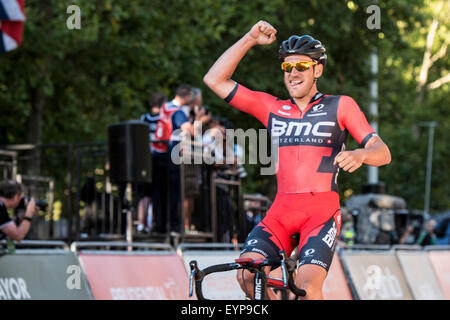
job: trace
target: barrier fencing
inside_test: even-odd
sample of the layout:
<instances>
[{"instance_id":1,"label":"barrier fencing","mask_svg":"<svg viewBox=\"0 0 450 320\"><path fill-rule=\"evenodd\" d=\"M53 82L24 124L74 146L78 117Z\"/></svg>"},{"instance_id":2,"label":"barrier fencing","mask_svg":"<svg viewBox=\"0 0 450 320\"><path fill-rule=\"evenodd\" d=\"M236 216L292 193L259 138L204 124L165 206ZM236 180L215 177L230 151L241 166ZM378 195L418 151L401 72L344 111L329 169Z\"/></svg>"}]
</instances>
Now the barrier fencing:
<instances>
[{"instance_id":1,"label":"barrier fencing","mask_svg":"<svg viewBox=\"0 0 450 320\"><path fill-rule=\"evenodd\" d=\"M88 241L125 241L127 232L127 220L123 203L124 186L111 184L109 177L108 153L107 144L103 142L92 143L25 145L11 145L0 147L0 170L3 179L15 179L24 183L27 196L37 199L46 199L48 203L47 209L36 214L26 240L60 240L70 242L83 240ZM180 171L181 197L180 202L181 225L178 238L172 243L201 241L212 242L244 241L247 234L240 178L235 173L219 170L212 165L204 164L181 164ZM153 212L153 220L160 219L159 230L145 234L133 234L133 241L170 242L168 220L170 207L168 196L170 191L168 183L161 183L159 212ZM140 186L133 184L132 222L134 227L138 222L137 212L140 190ZM157 168L162 180L168 180L168 173L161 167ZM190 217L190 225L185 230L185 220ZM195 225L195 229L191 230L191 225Z\"/></svg>"},{"instance_id":2,"label":"barrier fencing","mask_svg":"<svg viewBox=\"0 0 450 320\"><path fill-rule=\"evenodd\" d=\"M181 260L169 244L126 243L74 242L71 247L76 254L85 271L95 299L100 300L178 300L188 299L188 278ZM128 250L113 250L122 247Z\"/></svg>"},{"instance_id":3,"label":"barrier fencing","mask_svg":"<svg viewBox=\"0 0 450 320\"><path fill-rule=\"evenodd\" d=\"M176 248L166 243L90 242L74 242L70 247L63 241L24 241L16 244L15 252L7 255L7 241L0 241L0 299L7 300L33 299L120 300L130 299L137 300L149 299L154 300L188 299L188 281L189 271L188 262L194 259L198 261L200 267L234 261L239 255L242 244L204 243L182 243ZM334 300L450 300L450 246L430 246L425 248L414 246L356 246L338 248L323 287L324 298ZM238 285L235 272L225 272L208 276L204 283L205 295L214 299L243 299L244 296Z\"/></svg>"},{"instance_id":4,"label":"barrier fencing","mask_svg":"<svg viewBox=\"0 0 450 320\"><path fill-rule=\"evenodd\" d=\"M24 241L21 243L16 243L16 248L15 253L0 255L0 300L89 300L93 299L89 284L77 258L74 253L69 250L66 243L58 241ZM1 247L6 246L6 241L0 241Z\"/></svg>"}]
</instances>

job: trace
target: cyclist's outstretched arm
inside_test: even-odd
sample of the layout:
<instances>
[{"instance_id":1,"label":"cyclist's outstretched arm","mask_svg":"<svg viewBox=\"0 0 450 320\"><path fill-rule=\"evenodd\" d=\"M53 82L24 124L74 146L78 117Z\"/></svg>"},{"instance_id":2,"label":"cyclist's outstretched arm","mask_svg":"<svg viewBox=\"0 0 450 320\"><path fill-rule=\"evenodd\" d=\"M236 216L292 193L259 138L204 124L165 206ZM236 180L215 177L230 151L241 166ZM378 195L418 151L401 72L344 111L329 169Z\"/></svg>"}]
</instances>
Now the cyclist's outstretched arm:
<instances>
[{"instance_id":1,"label":"cyclist's outstretched arm","mask_svg":"<svg viewBox=\"0 0 450 320\"><path fill-rule=\"evenodd\" d=\"M240 61L251 48L256 45L268 45L272 43L276 40L276 36L277 30L267 22L263 21L259 21L239 40L232 46L223 53L209 70L203 79L205 84L222 99L226 98L233 89L236 83L230 79Z\"/></svg>"}]
</instances>

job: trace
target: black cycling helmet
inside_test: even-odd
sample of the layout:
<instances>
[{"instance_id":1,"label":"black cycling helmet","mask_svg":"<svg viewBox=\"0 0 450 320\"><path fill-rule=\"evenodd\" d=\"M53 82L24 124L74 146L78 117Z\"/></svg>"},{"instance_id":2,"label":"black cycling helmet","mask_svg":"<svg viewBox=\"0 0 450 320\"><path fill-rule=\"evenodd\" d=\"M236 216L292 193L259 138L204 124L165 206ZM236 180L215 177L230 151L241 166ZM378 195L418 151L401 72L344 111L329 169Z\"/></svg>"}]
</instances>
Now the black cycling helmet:
<instances>
[{"instance_id":1,"label":"black cycling helmet","mask_svg":"<svg viewBox=\"0 0 450 320\"><path fill-rule=\"evenodd\" d=\"M326 51L325 47L323 46L321 42L308 35L296 36L298 35L291 35L288 40L283 41L278 52L281 60L290 55L297 54L306 55L320 63L325 67L327 58Z\"/></svg>"}]
</instances>

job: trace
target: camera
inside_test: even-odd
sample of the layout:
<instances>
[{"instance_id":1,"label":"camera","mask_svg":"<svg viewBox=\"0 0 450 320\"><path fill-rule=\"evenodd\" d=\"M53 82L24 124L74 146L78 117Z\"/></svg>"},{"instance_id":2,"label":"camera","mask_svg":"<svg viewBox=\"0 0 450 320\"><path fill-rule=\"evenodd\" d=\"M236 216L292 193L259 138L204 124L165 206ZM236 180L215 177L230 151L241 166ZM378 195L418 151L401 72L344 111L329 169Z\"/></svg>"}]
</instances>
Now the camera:
<instances>
[{"instance_id":1,"label":"camera","mask_svg":"<svg viewBox=\"0 0 450 320\"><path fill-rule=\"evenodd\" d=\"M35 203L36 206L39 207L40 210L45 211L48 205L47 201L44 199L38 199L40 200L36 200Z\"/></svg>"},{"instance_id":2,"label":"camera","mask_svg":"<svg viewBox=\"0 0 450 320\"><path fill-rule=\"evenodd\" d=\"M205 115L208 115L210 112L209 107L206 105L201 108L203 110L204 108L205 112Z\"/></svg>"},{"instance_id":3,"label":"camera","mask_svg":"<svg viewBox=\"0 0 450 320\"><path fill-rule=\"evenodd\" d=\"M40 210L45 211L48 205L48 202L44 199L38 199L40 200L35 200L35 204ZM26 210L26 207L28 203L30 200L29 198L23 197L20 201L18 206L17 206L16 210Z\"/></svg>"}]
</instances>

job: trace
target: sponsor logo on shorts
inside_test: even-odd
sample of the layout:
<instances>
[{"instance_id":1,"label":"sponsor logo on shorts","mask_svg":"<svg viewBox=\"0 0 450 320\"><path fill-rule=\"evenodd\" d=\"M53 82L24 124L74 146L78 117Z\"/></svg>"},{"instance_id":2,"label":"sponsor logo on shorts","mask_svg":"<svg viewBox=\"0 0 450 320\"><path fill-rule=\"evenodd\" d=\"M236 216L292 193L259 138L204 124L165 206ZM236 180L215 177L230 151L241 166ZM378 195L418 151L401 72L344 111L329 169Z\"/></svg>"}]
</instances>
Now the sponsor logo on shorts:
<instances>
[{"instance_id":1,"label":"sponsor logo on shorts","mask_svg":"<svg viewBox=\"0 0 450 320\"><path fill-rule=\"evenodd\" d=\"M336 223L333 221L332 227L328 230L327 234L322 239L328 246L330 248L332 247L336 237L337 233Z\"/></svg>"},{"instance_id":2,"label":"sponsor logo on shorts","mask_svg":"<svg viewBox=\"0 0 450 320\"><path fill-rule=\"evenodd\" d=\"M251 248L251 252L256 252L261 254L265 257L268 257L268 254L262 250L257 248L253 248L252 250Z\"/></svg>"},{"instance_id":3,"label":"sponsor logo on shorts","mask_svg":"<svg viewBox=\"0 0 450 320\"><path fill-rule=\"evenodd\" d=\"M322 266L323 268L327 268L327 264L319 260L313 259L310 260L312 261L308 264L313 264ZM306 260L302 260L300 261L298 266L300 266L308 263L307 262Z\"/></svg>"},{"instance_id":4,"label":"sponsor logo on shorts","mask_svg":"<svg viewBox=\"0 0 450 320\"><path fill-rule=\"evenodd\" d=\"M305 253L305 257L311 257L315 252L315 250L313 249L308 249L310 250L306 250Z\"/></svg>"},{"instance_id":5,"label":"sponsor logo on shorts","mask_svg":"<svg viewBox=\"0 0 450 320\"><path fill-rule=\"evenodd\" d=\"M319 265L325 268L327 268L327 264L321 261L314 259L312 259L311 262L313 264Z\"/></svg>"},{"instance_id":6,"label":"sponsor logo on shorts","mask_svg":"<svg viewBox=\"0 0 450 320\"><path fill-rule=\"evenodd\" d=\"M341 222L341 214L338 214L336 219L338 224L339 226Z\"/></svg>"},{"instance_id":7,"label":"sponsor logo on shorts","mask_svg":"<svg viewBox=\"0 0 450 320\"><path fill-rule=\"evenodd\" d=\"M256 239L251 239L247 241L247 245L254 245L259 241Z\"/></svg>"}]
</instances>

